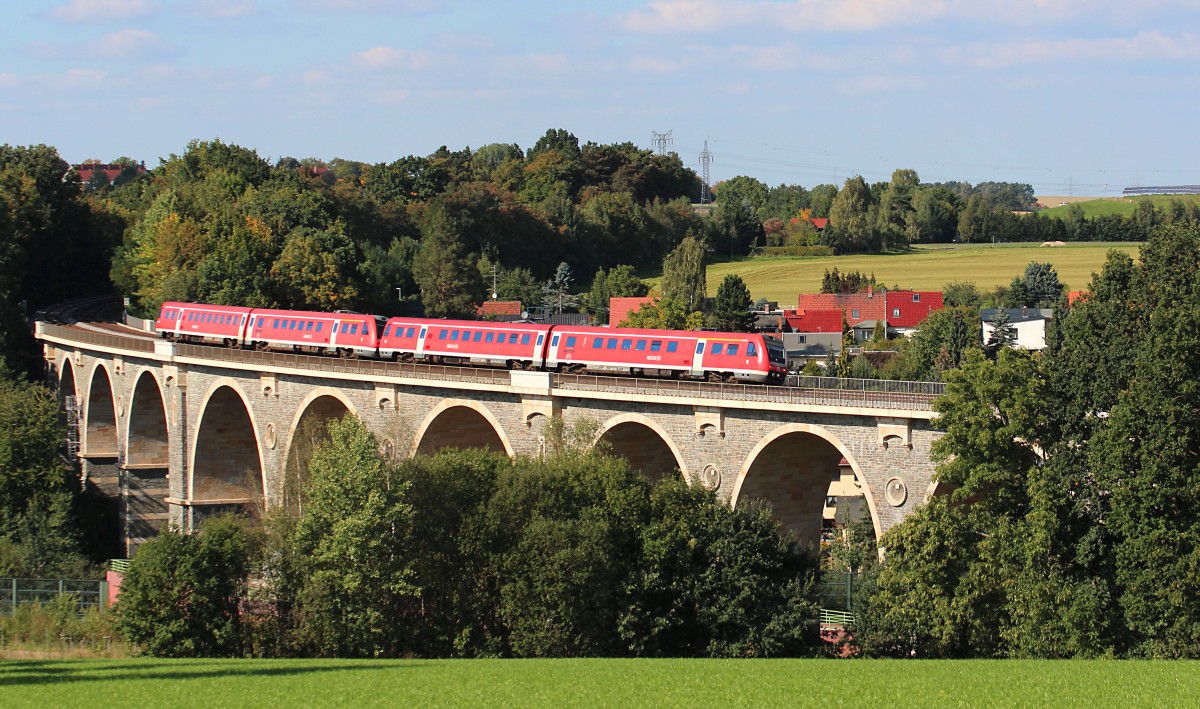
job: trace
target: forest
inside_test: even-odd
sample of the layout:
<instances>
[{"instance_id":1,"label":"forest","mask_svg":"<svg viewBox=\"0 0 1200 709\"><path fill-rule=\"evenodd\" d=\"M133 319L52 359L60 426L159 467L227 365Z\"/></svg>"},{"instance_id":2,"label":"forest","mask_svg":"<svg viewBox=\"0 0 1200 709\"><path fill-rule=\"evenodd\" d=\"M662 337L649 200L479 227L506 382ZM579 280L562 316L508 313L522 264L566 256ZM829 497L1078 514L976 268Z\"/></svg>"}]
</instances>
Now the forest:
<instances>
[{"instance_id":1,"label":"forest","mask_svg":"<svg viewBox=\"0 0 1200 709\"><path fill-rule=\"evenodd\" d=\"M716 186L712 214L692 210L699 181L679 159L626 145L582 144L567 131L551 130L530 149L500 144L374 164L287 159L271 164L252 150L216 141L195 141L141 177L131 171L113 184L81 183L51 146L0 147L0 356L0 575L72 575L95 567L88 529L96 523L59 448L64 436L54 393L38 384L40 359L26 320L40 306L103 292L129 296L132 310L148 315L165 299L389 313L415 306L432 315L473 313L495 274L498 297L535 302L568 290L582 306L603 300L572 286L576 276L615 295L639 288L636 274L670 260L774 248L819 248L842 252L896 250L921 241L1115 238L1145 242L1138 260L1114 252L1082 300L1055 315L1043 354L980 343L967 306L947 309L921 348L922 362L948 384L938 407L938 495L881 539L851 527L839 548L824 555L777 534L767 509L732 509L680 480L651 485L602 453L570 449L548 464L460 456L410 461L381 460L351 419L313 463L305 507L255 525L221 518L191 537L167 531L136 559L130 587L121 626L145 651L167 655L535 656L554 655L771 655L817 653L812 618L822 572L859 573L854 639L865 655L908 657L1200 657L1199 410L1200 218L1185 204L1077 223L1026 214L1033 190L1013 185L921 184L913 171L898 171L889 183L770 187L741 176ZM164 617L157 591L201 605ZM1048 278L1035 270L1022 276L1023 297L1034 297ZM436 518L412 513L431 499L444 501ZM555 480L533 492L522 476ZM823 215L831 221L820 233L810 221Z\"/></svg>"}]
</instances>

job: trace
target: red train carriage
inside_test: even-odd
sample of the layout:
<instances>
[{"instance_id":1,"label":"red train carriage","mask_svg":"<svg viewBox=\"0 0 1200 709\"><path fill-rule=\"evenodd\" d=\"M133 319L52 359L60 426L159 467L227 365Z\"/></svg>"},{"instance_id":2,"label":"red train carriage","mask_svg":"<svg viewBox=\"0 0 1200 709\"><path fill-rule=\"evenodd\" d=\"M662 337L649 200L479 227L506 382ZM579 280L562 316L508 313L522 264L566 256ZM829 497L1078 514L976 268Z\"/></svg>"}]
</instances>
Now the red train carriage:
<instances>
[{"instance_id":1,"label":"red train carriage","mask_svg":"<svg viewBox=\"0 0 1200 709\"><path fill-rule=\"evenodd\" d=\"M156 330L164 339L182 342L223 344L229 346L239 346L247 319L251 311L249 308L177 302L164 302L155 323Z\"/></svg>"},{"instance_id":2,"label":"red train carriage","mask_svg":"<svg viewBox=\"0 0 1200 709\"><path fill-rule=\"evenodd\" d=\"M253 309L250 313L250 324L244 335L243 344L259 349L290 349L296 352L308 352L318 354L335 354L348 357L376 357L379 341L378 334L384 319L373 315L345 312L327 313L304 311Z\"/></svg>"},{"instance_id":3,"label":"red train carriage","mask_svg":"<svg viewBox=\"0 0 1200 709\"><path fill-rule=\"evenodd\" d=\"M414 318L392 318L386 322L379 346L379 356L407 361L419 360L451 364L486 364L518 369L537 369L543 366L543 351L550 326L479 321L433 320Z\"/></svg>"},{"instance_id":4,"label":"red train carriage","mask_svg":"<svg viewBox=\"0 0 1200 709\"><path fill-rule=\"evenodd\" d=\"M611 328L557 326L553 329L546 355L545 368L569 372L606 372L675 377L684 376L719 381L741 381L762 382L782 379L786 374L786 362L781 344L755 333L730 333Z\"/></svg>"}]
</instances>

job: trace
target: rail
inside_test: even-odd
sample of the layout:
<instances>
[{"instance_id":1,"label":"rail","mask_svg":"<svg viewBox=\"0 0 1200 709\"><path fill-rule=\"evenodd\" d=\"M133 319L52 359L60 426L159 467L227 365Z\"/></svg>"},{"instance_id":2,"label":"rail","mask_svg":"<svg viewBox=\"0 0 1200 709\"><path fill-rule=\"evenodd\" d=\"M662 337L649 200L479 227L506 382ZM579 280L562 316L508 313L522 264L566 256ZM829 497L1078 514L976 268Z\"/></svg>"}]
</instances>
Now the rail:
<instances>
[{"instance_id":1,"label":"rail","mask_svg":"<svg viewBox=\"0 0 1200 709\"><path fill-rule=\"evenodd\" d=\"M698 398L719 401L739 400L773 403L922 411L932 411L934 399L945 391L944 383L789 376L786 387L754 384L730 384L680 380L588 375L552 374L551 385L554 389ZM175 344L175 355L218 362L234 362L253 365L383 377L399 377L506 386L511 383L509 370L499 368L454 366L372 360L342 359L317 355L230 349L200 345ZM154 352L156 339L97 332L42 322L42 332L46 335L76 342L139 352Z\"/></svg>"}]
</instances>

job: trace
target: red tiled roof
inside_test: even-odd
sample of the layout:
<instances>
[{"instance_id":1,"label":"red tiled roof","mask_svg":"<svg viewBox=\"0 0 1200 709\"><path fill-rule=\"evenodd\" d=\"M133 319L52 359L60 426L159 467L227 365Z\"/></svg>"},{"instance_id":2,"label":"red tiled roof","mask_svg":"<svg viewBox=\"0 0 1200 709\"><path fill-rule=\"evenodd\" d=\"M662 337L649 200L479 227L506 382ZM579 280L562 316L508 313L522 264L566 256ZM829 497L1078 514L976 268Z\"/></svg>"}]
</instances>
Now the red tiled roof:
<instances>
[{"instance_id":1,"label":"red tiled roof","mask_svg":"<svg viewBox=\"0 0 1200 709\"><path fill-rule=\"evenodd\" d=\"M846 311L846 318L851 327L864 320L877 320L884 317L884 300L882 293L871 295L867 293L855 293L853 294L800 294L798 298L797 310L829 310Z\"/></svg>"},{"instance_id":2,"label":"red tiled roof","mask_svg":"<svg viewBox=\"0 0 1200 709\"><path fill-rule=\"evenodd\" d=\"M1089 297L1090 293L1086 291L1068 291L1068 305L1072 306L1078 301L1085 300Z\"/></svg>"},{"instance_id":3,"label":"red tiled roof","mask_svg":"<svg viewBox=\"0 0 1200 709\"><path fill-rule=\"evenodd\" d=\"M890 291L885 294L887 325L894 328L916 328L930 313L943 309L943 296L941 292L935 291Z\"/></svg>"},{"instance_id":4,"label":"red tiled roof","mask_svg":"<svg viewBox=\"0 0 1200 709\"><path fill-rule=\"evenodd\" d=\"M610 298L609 313L609 325L616 326L626 320L629 314L638 310L644 305L648 303L653 303L657 300L652 297L616 297Z\"/></svg>"},{"instance_id":5,"label":"red tiled roof","mask_svg":"<svg viewBox=\"0 0 1200 709\"><path fill-rule=\"evenodd\" d=\"M482 303L478 311L481 316L495 315L520 315L522 311L522 305L521 301L504 301L490 300Z\"/></svg>"},{"instance_id":6,"label":"red tiled roof","mask_svg":"<svg viewBox=\"0 0 1200 709\"><path fill-rule=\"evenodd\" d=\"M828 218L812 218L810 221L817 230L823 230L827 227L828 223Z\"/></svg>"},{"instance_id":7,"label":"red tiled roof","mask_svg":"<svg viewBox=\"0 0 1200 709\"><path fill-rule=\"evenodd\" d=\"M783 317L792 331L802 333L840 333L842 325L842 311L837 309L810 309L808 310L785 310Z\"/></svg>"}]
</instances>

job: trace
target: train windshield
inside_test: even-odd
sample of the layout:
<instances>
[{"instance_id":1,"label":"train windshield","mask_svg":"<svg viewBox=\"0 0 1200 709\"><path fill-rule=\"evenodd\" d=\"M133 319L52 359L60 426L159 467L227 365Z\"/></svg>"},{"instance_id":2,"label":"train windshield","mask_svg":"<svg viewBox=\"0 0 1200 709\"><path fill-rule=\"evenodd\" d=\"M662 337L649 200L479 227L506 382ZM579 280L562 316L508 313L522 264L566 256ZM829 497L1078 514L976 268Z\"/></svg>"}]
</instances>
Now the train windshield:
<instances>
[{"instance_id":1,"label":"train windshield","mask_svg":"<svg viewBox=\"0 0 1200 709\"><path fill-rule=\"evenodd\" d=\"M786 366L787 361L786 357L786 353L782 343L777 340L768 338L764 338L768 356L769 363L782 366Z\"/></svg>"}]
</instances>

